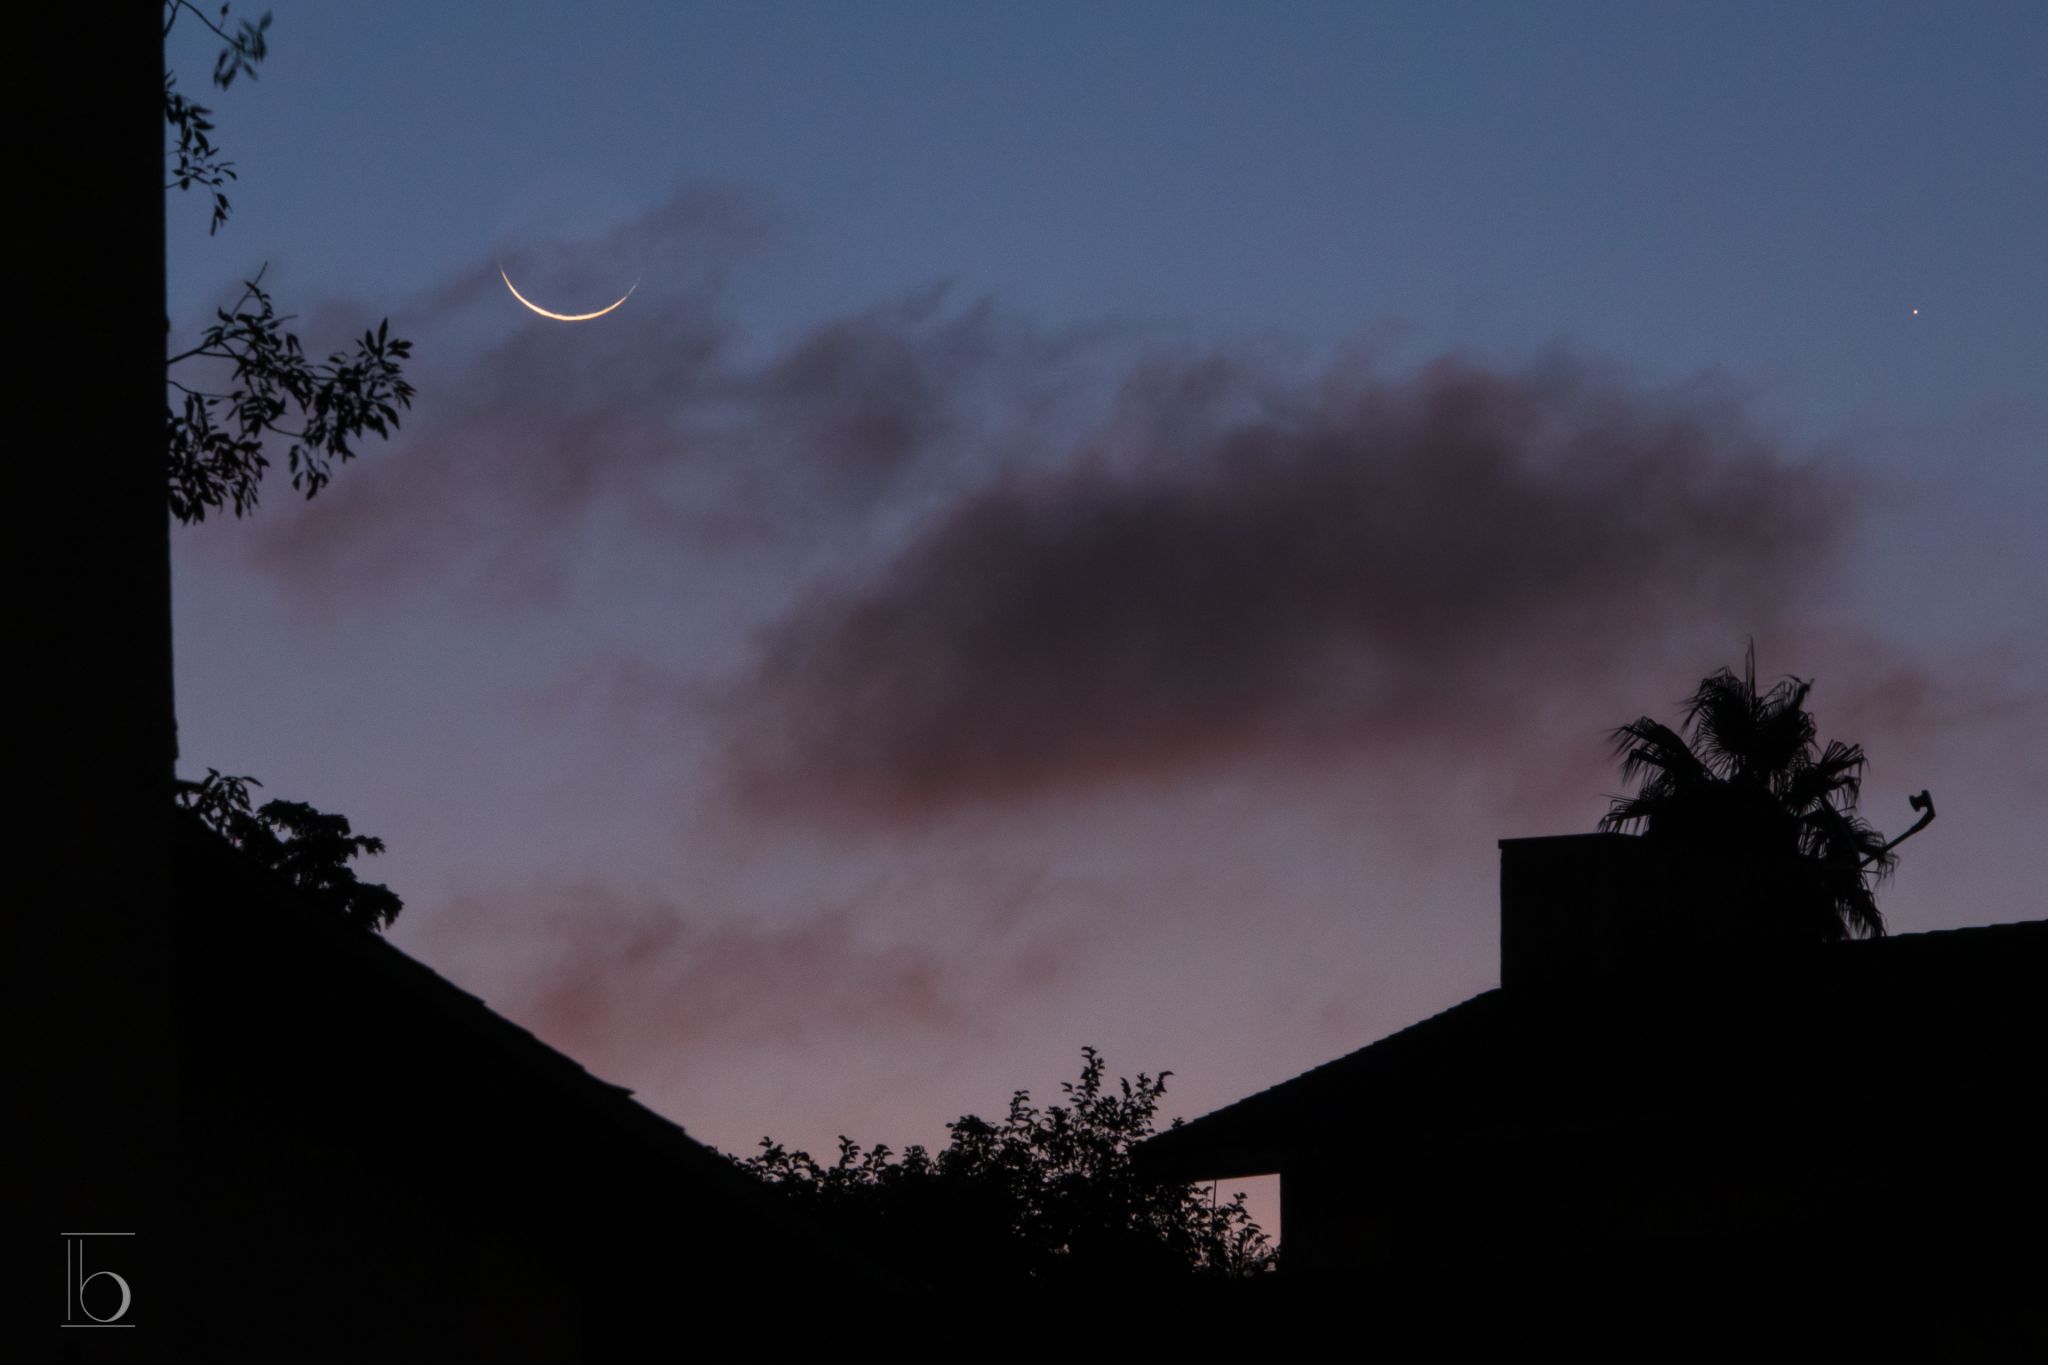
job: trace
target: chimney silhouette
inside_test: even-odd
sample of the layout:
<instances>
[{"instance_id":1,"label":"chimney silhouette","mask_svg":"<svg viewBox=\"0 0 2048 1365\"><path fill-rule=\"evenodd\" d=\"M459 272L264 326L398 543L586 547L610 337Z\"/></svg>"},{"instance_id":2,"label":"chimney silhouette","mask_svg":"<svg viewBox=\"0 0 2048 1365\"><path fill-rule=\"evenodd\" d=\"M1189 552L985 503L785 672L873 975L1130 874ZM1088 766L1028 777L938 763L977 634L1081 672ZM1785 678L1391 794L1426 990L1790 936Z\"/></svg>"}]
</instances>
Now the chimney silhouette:
<instances>
[{"instance_id":1,"label":"chimney silhouette","mask_svg":"<svg viewBox=\"0 0 2048 1365\"><path fill-rule=\"evenodd\" d=\"M1644 837L1615 833L1589 833L1501 840L1501 984L1510 989L1589 982L1658 958L1697 936L1697 926L1685 912L1666 852Z\"/></svg>"},{"instance_id":2,"label":"chimney silhouette","mask_svg":"<svg viewBox=\"0 0 2048 1365\"><path fill-rule=\"evenodd\" d=\"M1501 840L1501 980L1504 987L1584 986L1643 968L1673 974L1681 970L1736 971L1782 963L1816 942L1811 915L1796 902L1796 868L1708 843L1615 833L1590 833Z\"/></svg>"}]
</instances>

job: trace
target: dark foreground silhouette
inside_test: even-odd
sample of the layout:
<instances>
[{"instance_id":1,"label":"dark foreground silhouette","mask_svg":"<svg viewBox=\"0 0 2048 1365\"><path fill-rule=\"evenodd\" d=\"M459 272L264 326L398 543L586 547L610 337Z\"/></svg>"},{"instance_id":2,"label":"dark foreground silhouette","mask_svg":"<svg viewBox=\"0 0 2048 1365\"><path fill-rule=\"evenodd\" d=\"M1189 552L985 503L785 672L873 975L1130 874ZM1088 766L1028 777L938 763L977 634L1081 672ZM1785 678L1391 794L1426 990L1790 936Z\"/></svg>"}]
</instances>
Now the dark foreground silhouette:
<instances>
[{"instance_id":1,"label":"dark foreground silhouette","mask_svg":"<svg viewBox=\"0 0 2048 1365\"><path fill-rule=\"evenodd\" d=\"M1079 1078L1060 1086L1066 1101L1038 1107L1026 1091L1014 1092L1004 1119L993 1123L970 1113L947 1125L951 1141L936 1154L914 1145L899 1155L884 1145L866 1149L842 1136L836 1160L828 1164L763 1138L760 1152L739 1163L808 1215L898 1275L906 1285L949 1295L1060 1286L1124 1291L1165 1286L1194 1277L1212 1281L1256 1277L1276 1268L1275 1252L1238 1195L1221 1199L1215 1190L1144 1177L1133 1168L1131 1154L1153 1131L1169 1072L1106 1083L1105 1061L1089 1046Z\"/></svg>"},{"instance_id":2,"label":"dark foreground silhouette","mask_svg":"<svg viewBox=\"0 0 2048 1365\"><path fill-rule=\"evenodd\" d=\"M1648 838L1595 834L1502 842L1502 985L1360 1050L1150 1140L1136 1151L1137 1168L1161 1178L1202 1180L1279 1173L1286 1258L1277 1289L1316 1313L1351 1303L1391 1328L1443 1335L1637 1336L1637 1347L1654 1355L1711 1330L1727 1341L1912 1343L1946 1359L2048 1346L2048 1164L2040 1161L2039 1076L2048 1048L2048 920L1832 943L1740 938L1697 914L1687 868Z\"/></svg>"}]
</instances>

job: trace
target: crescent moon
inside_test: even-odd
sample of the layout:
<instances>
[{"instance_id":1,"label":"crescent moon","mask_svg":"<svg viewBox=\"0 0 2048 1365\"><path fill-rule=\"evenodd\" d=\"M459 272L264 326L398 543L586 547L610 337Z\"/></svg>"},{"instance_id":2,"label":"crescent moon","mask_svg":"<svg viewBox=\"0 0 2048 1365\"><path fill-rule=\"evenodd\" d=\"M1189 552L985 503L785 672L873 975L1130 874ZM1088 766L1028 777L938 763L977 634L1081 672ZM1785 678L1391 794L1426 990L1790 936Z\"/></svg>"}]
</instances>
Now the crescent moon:
<instances>
[{"instance_id":1,"label":"crescent moon","mask_svg":"<svg viewBox=\"0 0 2048 1365\"><path fill-rule=\"evenodd\" d=\"M500 274L512 296L521 304L538 315L548 319L566 322L581 322L601 317L620 307L637 288L638 280L616 301L596 311L579 314L565 314L549 310L536 304L520 293L510 280L501 265Z\"/></svg>"}]
</instances>

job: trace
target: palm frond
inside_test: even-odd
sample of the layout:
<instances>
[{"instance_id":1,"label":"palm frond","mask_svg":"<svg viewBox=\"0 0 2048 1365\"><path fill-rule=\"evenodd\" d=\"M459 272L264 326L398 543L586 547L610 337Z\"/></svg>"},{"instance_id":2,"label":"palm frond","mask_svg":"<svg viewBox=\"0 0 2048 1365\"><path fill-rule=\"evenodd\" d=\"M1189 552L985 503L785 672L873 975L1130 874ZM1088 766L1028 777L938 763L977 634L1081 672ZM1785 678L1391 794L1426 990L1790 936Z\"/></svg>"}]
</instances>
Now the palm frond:
<instances>
[{"instance_id":1,"label":"palm frond","mask_svg":"<svg viewBox=\"0 0 2048 1365\"><path fill-rule=\"evenodd\" d=\"M1889 851L1884 835L1852 812L1823 804L1800 816L1802 854L1822 864L1853 869L1877 881L1889 876L1896 864L1896 855Z\"/></svg>"},{"instance_id":2,"label":"palm frond","mask_svg":"<svg viewBox=\"0 0 2048 1365\"><path fill-rule=\"evenodd\" d=\"M1668 793L1644 792L1634 797L1610 796L1610 810L1600 818L1598 828L1604 832L1628 832L1634 827L1644 827L1677 807L1680 799Z\"/></svg>"},{"instance_id":3,"label":"palm frond","mask_svg":"<svg viewBox=\"0 0 2048 1365\"><path fill-rule=\"evenodd\" d=\"M1827 939L1885 933L1872 889L1889 875L1896 862L1883 837L1855 813L1867 757L1859 745L1833 741L1819 747L1816 722L1807 708L1814 682L1789 675L1759 691L1753 640L1746 649L1741 673L1725 668L1705 678L1684 702L1681 726L1676 730L1646 716L1611 732L1624 779L1637 784L1635 795L1612 797L1599 829L1671 834L1709 848L1723 847L1736 859L1782 859L1786 912L1811 920L1811 931Z\"/></svg>"},{"instance_id":4,"label":"palm frond","mask_svg":"<svg viewBox=\"0 0 2048 1365\"><path fill-rule=\"evenodd\" d=\"M1887 928L1882 914L1876 904L1874 896L1867 885L1859 884L1835 900L1835 912L1848 937L1880 937L1885 935Z\"/></svg>"},{"instance_id":5,"label":"palm frond","mask_svg":"<svg viewBox=\"0 0 2048 1365\"><path fill-rule=\"evenodd\" d=\"M1685 726L1703 764L1723 779L1734 776L1741 755L1749 751L1758 719L1753 691L1744 681L1725 668L1705 679L1685 704Z\"/></svg>"},{"instance_id":6,"label":"palm frond","mask_svg":"<svg viewBox=\"0 0 2048 1365\"><path fill-rule=\"evenodd\" d=\"M1758 720L1746 759L1761 779L1767 781L1808 759L1816 734L1815 721L1803 707L1813 685L1810 681L1787 677L1760 701Z\"/></svg>"},{"instance_id":7,"label":"palm frond","mask_svg":"<svg viewBox=\"0 0 2048 1365\"><path fill-rule=\"evenodd\" d=\"M1860 797L1860 783L1867 758L1860 746L1831 740L1818 757L1806 757L1788 771L1780 793L1788 809L1800 814L1821 805L1831 805L1844 810L1853 810Z\"/></svg>"},{"instance_id":8,"label":"palm frond","mask_svg":"<svg viewBox=\"0 0 2048 1365\"><path fill-rule=\"evenodd\" d=\"M1612 737L1625 781L1646 777L1649 783L1663 788L1692 786L1710 780L1712 775L1681 735L1654 719L1645 716L1614 730Z\"/></svg>"}]
</instances>

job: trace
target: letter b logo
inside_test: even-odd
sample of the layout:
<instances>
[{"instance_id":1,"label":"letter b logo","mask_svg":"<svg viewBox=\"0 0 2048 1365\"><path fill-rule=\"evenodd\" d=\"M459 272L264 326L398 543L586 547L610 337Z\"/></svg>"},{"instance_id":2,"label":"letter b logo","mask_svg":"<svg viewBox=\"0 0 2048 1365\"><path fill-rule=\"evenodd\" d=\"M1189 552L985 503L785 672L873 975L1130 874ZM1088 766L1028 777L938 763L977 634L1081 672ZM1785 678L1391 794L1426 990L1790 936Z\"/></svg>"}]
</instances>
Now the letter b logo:
<instances>
[{"instance_id":1,"label":"letter b logo","mask_svg":"<svg viewBox=\"0 0 2048 1365\"><path fill-rule=\"evenodd\" d=\"M127 1279L112 1269L87 1269L87 1247L97 1245L93 1239L104 1237L131 1237L132 1233L64 1234L67 1263L67 1300L64 1327L133 1327L133 1323L124 1321L132 1305L132 1292Z\"/></svg>"}]
</instances>

